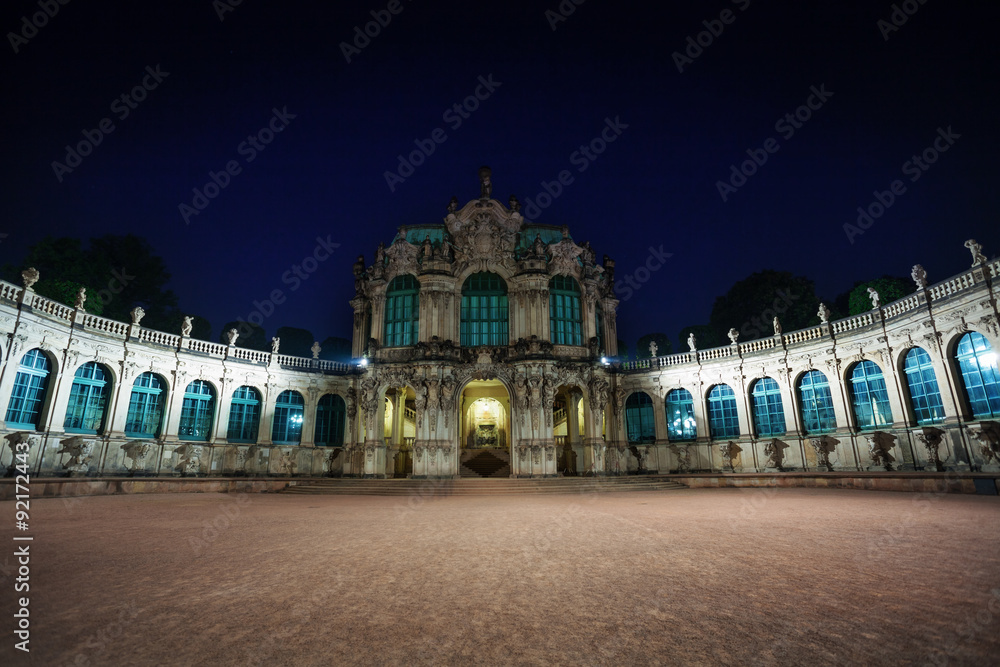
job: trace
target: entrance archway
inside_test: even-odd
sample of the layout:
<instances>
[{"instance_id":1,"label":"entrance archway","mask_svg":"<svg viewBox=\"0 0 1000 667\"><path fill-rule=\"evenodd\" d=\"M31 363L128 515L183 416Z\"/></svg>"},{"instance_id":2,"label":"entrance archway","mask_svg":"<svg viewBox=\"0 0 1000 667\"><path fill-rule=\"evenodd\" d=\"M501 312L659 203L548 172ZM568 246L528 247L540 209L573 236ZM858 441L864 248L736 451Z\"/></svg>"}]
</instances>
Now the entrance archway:
<instances>
[{"instance_id":1,"label":"entrance archway","mask_svg":"<svg viewBox=\"0 0 1000 667\"><path fill-rule=\"evenodd\" d=\"M582 389L574 385L562 385L557 388L552 407L553 436L556 452L556 468L559 474L571 476L580 475L583 471L583 444L585 435L586 413L586 403Z\"/></svg>"},{"instance_id":2,"label":"entrance archway","mask_svg":"<svg viewBox=\"0 0 1000 667\"><path fill-rule=\"evenodd\" d=\"M460 477L508 477L511 473L510 463L512 430L510 396L504 384L498 380L473 380L463 388L459 404L459 424L458 435L460 451Z\"/></svg>"}]
</instances>

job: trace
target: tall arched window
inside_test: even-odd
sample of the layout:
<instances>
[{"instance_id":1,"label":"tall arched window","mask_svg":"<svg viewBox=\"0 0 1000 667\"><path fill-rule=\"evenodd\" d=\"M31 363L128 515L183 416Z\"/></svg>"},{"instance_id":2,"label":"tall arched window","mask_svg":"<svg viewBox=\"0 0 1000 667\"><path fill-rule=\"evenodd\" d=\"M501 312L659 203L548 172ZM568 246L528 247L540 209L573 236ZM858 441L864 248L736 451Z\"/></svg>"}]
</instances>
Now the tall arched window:
<instances>
[{"instance_id":1,"label":"tall arched window","mask_svg":"<svg viewBox=\"0 0 1000 667\"><path fill-rule=\"evenodd\" d=\"M735 394L730 386L723 384L712 386L708 394L708 409L710 438L727 438L738 437L740 432L736 399Z\"/></svg>"},{"instance_id":2,"label":"tall arched window","mask_svg":"<svg viewBox=\"0 0 1000 667\"><path fill-rule=\"evenodd\" d=\"M291 444L297 444L301 439L301 434L304 415L304 401L302 396L297 392L290 390L286 390L277 397L274 414L272 433L272 441L276 443Z\"/></svg>"},{"instance_id":3,"label":"tall arched window","mask_svg":"<svg viewBox=\"0 0 1000 667\"><path fill-rule=\"evenodd\" d=\"M414 345L418 339L419 311L419 282L411 275L402 275L394 278L389 285L385 294L385 346L392 347Z\"/></svg>"},{"instance_id":4,"label":"tall arched window","mask_svg":"<svg viewBox=\"0 0 1000 667\"><path fill-rule=\"evenodd\" d=\"M598 345L597 345L599 353L604 353L605 351L604 341L603 310L599 301L597 301L595 307L595 329Z\"/></svg>"},{"instance_id":5,"label":"tall arched window","mask_svg":"<svg viewBox=\"0 0 1000 667\"><path fill-rule=\"evenodd\" d=\"M650 443L656 441L653 407L652 401L648 395L642 392L636 392L629 396L625 404L625 415L628 443Z\"/></svg>"},{"instance_id":6,"label":"tall arched window","mask_svg":"<svg viewBox=\"0 0 1000 667\"><path fill-rule=\"evenodd\" d=\"M998 371L996 354L985 337L977 332L969 332L962 336L956 349L956 357L963 380L968 405L975 419L990 419L1000 417L1000 375Z\"/></svg>"},{"instance_id":7,"label":"tall arched window","mask_svg":"<svg viewBox=\"0 0 1000 667\"><path fill-rule=\"evenodd\" d=\"M803 426L806 433L820 433L836 430L836 420L832 398L827 378L823 373L817 370L812 370L803 374L798 381L798 388Z\"/></svg>"},{"instance_id":8,"label":"tall arched window","mask_svg":"<svg viewBox=\"0 0 1000 667\"><path fill-rule=\"evenodd\" d=\"M178 433L179 440L202 440L206 441L210 439L213 424L215 395L213 387L207 381L197 380L190 383L185 390Z\"/></svg>"},{"instance_id":9,"label":"tall arched window","mask_svg":"<svg viewBox=\"0 0 1000 667\"><path fill-rule=\"evenodd\" d=\"M327 446L336 447L343 446L346 415L346 406L343 398L334 394L326 394L320 400L317 407L316 425L314 435L314 441L317 446Z\"/></svg>"},{"instance_id":10,"label":"tall arched window","mask_svg":"<svg viewBox=\"0 0 1000 667\"><path fill-rule=\"evenodd\" d=\"M5 419L7 427L12 429L33 430L37 428L47 389L50 370L49 360L41 350L36 348L29 351L22 357L15 378L14 385Z\"/></svg>"},{"instance_id":11,"label":"tall arched window","mask_svg":"<svg viewBox=\"0 0 1000 667\"><path fill-rule=\"evenodd\" d=\"M509 344L508 321L508 302L506 282L495 273L481 272L472 275L465 281L462 290L460 333L460 345L468 347L487 345L505 345Z\"/></svg>"},{"instance_id":12,"label":"tall arched window","mask_svg":"<svg viewBox=\"0 0 1000 667\"><path fill-rule=\"evenodd\" d=\"M125 434L132 437L143 438L155 438L159 436L161 430L166 386L165 382L152 372L144 372L137 377L133 385L125 426Z\"/></svg>"},{"instance_id":13,"label":"tall arched window","mask_svg":"<svg viewBox=\"0 0 1000 667\"><path fill-rule=\"evenodd\" d=\"M72 386L64 423L64 427L67 432L95 434L102 430L110 387L103 369L95 362L88 362L77 369Z\"/></svg>"},{"instance_id":14,"label":"tall arched window","mask_svg":"<svg viewBox=\"0 0 1000 667\"><path fill-rule=\"evenodd\" d=\"M879 367L873 362L865 360L854 365L850 380L850 391L855 418L859 429L877 429L893 422L885 380Z\"/></svg>"},{"instance_id":15,"label":"tall arched window","mask_svg":"<svg viewBox=\"0 0 1000 667\"><path fill-rule=\"evenodd\" d=\"M941 422L944 418L944 412L942 400L935 374L929 354L920 347L914 347L905 354L904 368L912 407L918 424L929 424Z\"/></svg>"},{"instance_id":16,"label":"tall arched window","mask_svg":"<svg viewBox=\"0 0 1000 667\"><path fill-rule=\"evenodd\" d=\"M752 389L752 409L755 431L758 436L770 436L783 435L787 432L779 386L771 377L764 377L754 383Z\"/></svg>"},{"instance_id":17,"label":"tall arched window","mask_svg":"<svg viewBox=\"0 0 1000 667\"><path fill-rule=\"evenodd\" d=\"M552 278L549 283L550 328L551 340L552 344L579 346L583 344L582 337L582 326L580 296L580 289L575 279L570 276L557 275Z\"/></svg>"},{"instance_id":18,"label":"tall arched window","mask_svg":"<svg viewBox=\"0 0 1000 667\"><path fill-rule=\"evenodd\" d=\"M257 439L260 415L261 395L255 388L248 386L241 386L235 390L231 404L227 436L229 442L255 443Z\"/></svg>"},{"instance_id":19,"label":"tall arched window","mask_svg":"<svg viewBox=\"0 0 1000 667\"><path fill-rule=\"evenodd\" d=\"M693 398L690 392L685 389L673 389L667 395L665 401L668 438L673 441L684 441L695 440L697 436L696 424L693 406Z\"/></svg>"}]
</instances>

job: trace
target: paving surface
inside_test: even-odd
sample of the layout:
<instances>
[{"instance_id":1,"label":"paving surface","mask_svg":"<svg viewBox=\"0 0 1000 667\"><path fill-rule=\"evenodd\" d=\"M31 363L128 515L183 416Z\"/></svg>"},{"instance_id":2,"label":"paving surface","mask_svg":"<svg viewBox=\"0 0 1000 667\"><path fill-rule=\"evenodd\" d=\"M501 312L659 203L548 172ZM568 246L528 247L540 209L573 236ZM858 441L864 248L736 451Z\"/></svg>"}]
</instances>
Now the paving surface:
<instances>
[{"instance_id":1,"label":"paving surface","mask_svg":"<svg viewBox=\"0 0 1000 667\"><path fill-rule=\"evenodd\" d=\"M211 665L480 664L612 665L655 664L935 664L1000 664L1000 498L810 489L694 489L682 491L515 497L385 497L205 494L120 496L31 501L30 662L12 647L15 564L3 549L1 665ZM5 542L11 545L14 503L0 503Z\"/></svg>"}]
</instances>

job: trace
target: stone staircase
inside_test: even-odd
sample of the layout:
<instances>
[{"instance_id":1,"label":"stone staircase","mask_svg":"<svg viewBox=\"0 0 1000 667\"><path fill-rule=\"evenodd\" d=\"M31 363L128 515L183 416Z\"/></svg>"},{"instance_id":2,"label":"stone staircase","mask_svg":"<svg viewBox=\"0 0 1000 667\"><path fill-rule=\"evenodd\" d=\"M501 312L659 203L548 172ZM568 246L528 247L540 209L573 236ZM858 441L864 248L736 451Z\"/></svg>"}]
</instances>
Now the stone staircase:
<instances>
[{"instance_id":1,"label":"stone staircase","mask_svg":"<svg viewBox=\"0 0 1000 667\"><path fill-rule=\"evenodd\" d=\"M509 453L503 450L485 450L478 452L463 452L460 470L460 478L509 478L511 470L509 463Z\"/></svg>"},{"instance_id":2,"label":"stone staircase","mask_svg":"<svg viewBox=\"0 0 1000 667\"><path fill-rule=\"evenodd\" d=\"M477 496L547 494L585 494L593 492L672 491L689 488L667 476L649 476L532 478L504 479L471 478L457 479L369 479L343 478L308 481L283 489L281 493L292 494L341 495L422 496Z\"/></svg>"}]
</instances>

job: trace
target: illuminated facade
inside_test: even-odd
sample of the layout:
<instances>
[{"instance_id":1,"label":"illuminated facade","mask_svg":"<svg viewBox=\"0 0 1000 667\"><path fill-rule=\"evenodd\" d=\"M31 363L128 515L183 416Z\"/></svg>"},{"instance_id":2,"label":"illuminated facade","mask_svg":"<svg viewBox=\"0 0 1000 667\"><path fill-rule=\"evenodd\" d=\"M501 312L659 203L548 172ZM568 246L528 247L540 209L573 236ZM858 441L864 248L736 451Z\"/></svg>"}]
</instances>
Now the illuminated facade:
<instances>
[{"instance_id":1,"label":"illuminated facade","mask_svg":"<svg viewBox=\"0 0 1000 667\"><path fill-rule=\"evenodd\" d=\"M38 272L25 271L23 288L0 282L0 332L4 337L0 387L4 439L0 461L9 467L14 443L29 442L28 470L35 475L337 475L374 477L537 476L641 473L902 470L1000 470L1000 377L997 367L1000 261L988 262L972 241L974 266L960 275L930 286L920 266L914 268L917 293L857 316L829 323L822 309L813 328L705 350L643 360L618 364L613 262L572 239L568 229L525 221L514 198L504 204L492 197L489 171L483 169L480 196L461 207L453 199L442 223L403 226L388 247L379 246L370 265L360 256L355 264L353 353L358 362L349 365L251 350L144 329L139 308L130 324L100 318L39 296L32 289Z\"/></svg>"}]
</instances>

